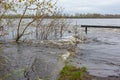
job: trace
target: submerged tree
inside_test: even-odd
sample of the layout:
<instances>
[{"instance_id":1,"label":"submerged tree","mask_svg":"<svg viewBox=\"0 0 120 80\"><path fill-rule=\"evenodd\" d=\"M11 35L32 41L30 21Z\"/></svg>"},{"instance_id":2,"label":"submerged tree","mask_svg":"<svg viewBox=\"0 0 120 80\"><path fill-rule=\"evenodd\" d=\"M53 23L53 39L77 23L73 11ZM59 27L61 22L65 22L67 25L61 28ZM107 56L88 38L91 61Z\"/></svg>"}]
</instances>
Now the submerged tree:
<instances>
[{"instance_id":1,"label":"submerged tree","mask_svg":"<svg viewBox=\"0 0 120 80\"><path fill-rule=\"evenodd\" d=\"M24 1L20 0L19 3L20 1L21 5L19 4L18 3L19 7L22 5L23 10L24 9L22 13L22 15L19 22L17 30L17 36L16 41L20 41L19 40L24 34L24 33L29 26L34 22L37 20L43 20L41 19L45 17L43 16L49 15L49 16L53 14L57 11L57 7L55 6L56 2L52 3L52 1L51 0L47 0L35 1L34 0ZM33 12L34 16L35 15L32 20L32 21L29 22L25 27L22 32L20 31L21 23L22 20L25 14L30 13L28 12Z\"/></svg>"},{"instance_id":2,"label":"submerged tree","mask_svg":"<svg viewBox=\"0 0 120 80\"><path fill-rule=\"evenodd\" d=\"M9 1L5 0L0 2L0 6L4 6L0 8L4 10L0 11L2 12L0 15L2 15L2 13L5 15L19 15L19 20L16 24L16 26L14 30L16 31L16 35L15 39L17 43L26 33L25 33L31 25L35 25L33 26L36 27L36 38L39 37L38 39L42 39L42 40L50 38L52 36L56 37L57 36L62 37L64 32L68 30L66 30L68 25L69 24L67 24L65 19L64 18L60 18L60 17L62 14L62 9L61 9L56 6L57 2L57 0L13 0ZM21 25L23 24L23 20L26 16L27 15L32 15L30 19L29 19L25 25ZM44 19L47 18L49 18L48 17L53 19L50 19L47 23ZM3 13L7 12L7 14L5 14ZM45 23L43 22L45 21ZM9 16L8 17L9 19Z\"/></svg>"},{"instance_id":3,"label":"submerged tree","mask_svg":"<svg viewBox=\"0 0 120 80\"><path fill-rule=\"evenodd\" d=\"M4 6L2 7L0 7L1 8L0 12L0 16L1 18L3 14L9 9L9 13L8 14L12 13L14 15L19 14L17 13L21 14L21 16L17 26L16 42L18 42L20 39L22 37L29 26L36 21L40 21L41 20L46 16L52 16L52 15L57 13L58 9L56 5L56 2L58 1L46 0L13 0L9 1L5 0L7 1L2 1L0 0L0 6ZM21 24L23 19L26 14L30 14L29 13L34 15L35 16L31 18L33 19L25 25L24 29L20 29L22 28Z\"/></svg>"}]
</instances>

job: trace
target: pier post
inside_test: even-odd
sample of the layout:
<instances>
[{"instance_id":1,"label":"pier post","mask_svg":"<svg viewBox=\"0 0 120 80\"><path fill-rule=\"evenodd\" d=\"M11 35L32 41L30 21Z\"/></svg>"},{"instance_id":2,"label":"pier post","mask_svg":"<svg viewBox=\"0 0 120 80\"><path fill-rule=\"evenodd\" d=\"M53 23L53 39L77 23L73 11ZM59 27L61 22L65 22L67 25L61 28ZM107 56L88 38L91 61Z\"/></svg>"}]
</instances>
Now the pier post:
<instances>
[{"instance_id":1,"label":"pier post","mask_svg":"<svg viewBox=\"0 0 120 80\"><path fill-rule=\"evenodd\" d=\"M87 27L85 27L85 32L87 35Z\"/></svg>"}]
</instances>

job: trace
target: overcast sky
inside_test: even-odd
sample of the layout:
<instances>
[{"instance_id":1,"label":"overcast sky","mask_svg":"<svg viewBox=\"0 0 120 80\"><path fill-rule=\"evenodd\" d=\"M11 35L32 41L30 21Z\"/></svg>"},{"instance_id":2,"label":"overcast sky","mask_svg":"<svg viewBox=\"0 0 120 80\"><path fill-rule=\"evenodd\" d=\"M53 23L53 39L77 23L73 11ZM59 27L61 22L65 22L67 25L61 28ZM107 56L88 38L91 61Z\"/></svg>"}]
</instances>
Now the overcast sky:
<instances>
[{"instance_id":1,"label":"overcast sky","mask_svg":"<svg viewBox=\"0 0 120 80\"><path fill-rule=\"evenodd\" d=\"M65 8L64 11L66 13L72 13L70 14L79 13L95 13L110 14L120 14L120 0L59 0L58 5L59 5L63 8Z\"/></svg>"}]
</instances>

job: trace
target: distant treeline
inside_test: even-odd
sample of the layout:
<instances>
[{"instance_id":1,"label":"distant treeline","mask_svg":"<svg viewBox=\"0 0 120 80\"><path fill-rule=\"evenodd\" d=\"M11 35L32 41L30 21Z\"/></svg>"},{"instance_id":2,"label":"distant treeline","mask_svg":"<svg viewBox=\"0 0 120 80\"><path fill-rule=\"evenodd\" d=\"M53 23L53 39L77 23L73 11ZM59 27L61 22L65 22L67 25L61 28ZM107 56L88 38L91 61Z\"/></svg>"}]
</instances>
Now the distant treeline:
<instances>
[{"instance_id":1,"label":"distant treeline","mask_svg":"<svg viewBox=\"0 0 120 80\"><path fill-rule=\"evenodd\" d=\"M2 18L19 18L23 15L18 14L16 15L10 15L6 14L8 15L2 15L1 19ZM34 18L36 16L34 15L24 15L24 18Z\"/></svg>"},{"instance_id":2,"label":"distant treeline","mask_svg":"<svg viewBox=\"0 0 120 80\"><path fill-rule=\"evenodd\" d=\"M99 14L95 13L93 14L87 13L89 14L78 14L72 15L64 14L63 16L67 18L120 18L120 14Z\"/></svg>"},{"instance_id":3,"label":"distant treeline","mask_svg":"<svg viewBox=\"0 0 120 80\"><path fill-rule=\"evenodd\" d=\"M17 14L19 15L4 15L0 16L2 18L19 18L23 15ZM59 15L57 15L51 16L45 15L41 17L44 18L63 18L63 16ZM40 16L32 15L24 15L23 19L24 18L38 18L42 16L38 15Z\"/></svg>"},{"instance_id":4,"label":"distant treeline","mask_svg":"<svg viewBox=\"0 0 120 80\"><path fill-rule=\"evenodd\" d=\"M64 15L58 15L49 16L47 15L43 17L45 18L120 18L120 14L74 14L76 15L62 14ZM19 18L23 15L17 14L19 15L3 15L2 18ZM39 17L41 16L29 15L25 15L24 18L32 18Z\"/></svg>"}]
</instances>

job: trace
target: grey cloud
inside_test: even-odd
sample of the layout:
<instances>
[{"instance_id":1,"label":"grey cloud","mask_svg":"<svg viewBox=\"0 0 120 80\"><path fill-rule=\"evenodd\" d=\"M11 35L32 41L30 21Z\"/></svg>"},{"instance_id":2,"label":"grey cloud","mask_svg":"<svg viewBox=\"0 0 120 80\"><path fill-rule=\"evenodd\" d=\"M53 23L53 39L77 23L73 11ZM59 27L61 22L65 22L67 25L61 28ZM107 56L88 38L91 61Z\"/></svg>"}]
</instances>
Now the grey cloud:
<instances>
[{"instance_id":1,"label":"grey cloud","mask_svg":"<svg viewBox=\"0 0 120 80\"><path fill-rule=\"evenodd\" d=\"M60 2L59 0L60 4L58 4L64 8L66 9L64 11L67 13L99 13L108 14L106 13L111 14L109 13L114 14L119 14L120 12L120 7L119 3L120 5L120 0L70 0L72 1L68 0L60 0Z\"/></svg>"}]
</instances>

